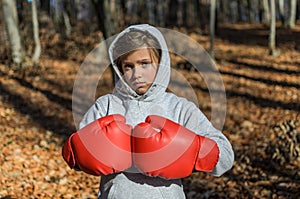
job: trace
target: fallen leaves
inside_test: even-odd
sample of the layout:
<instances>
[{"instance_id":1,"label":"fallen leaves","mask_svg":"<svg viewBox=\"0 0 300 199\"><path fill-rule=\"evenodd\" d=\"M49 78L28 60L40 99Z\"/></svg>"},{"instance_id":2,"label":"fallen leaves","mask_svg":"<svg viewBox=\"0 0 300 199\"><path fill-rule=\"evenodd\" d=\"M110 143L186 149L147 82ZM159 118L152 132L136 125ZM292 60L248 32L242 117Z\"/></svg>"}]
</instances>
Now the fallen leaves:
<instances>
[{"instance_id":1,"label":"fallen leaves","mask_svg":"<svg viewBox=\"0 0 300 199\"><path fill-rule=\"evenodd\" d=\"M276 138L271 132L273 126L288 119L296 119L299 114L300 99L299 86L299 67L300 59L299 52L291 50L286 50L276 59L265 55L266 49L259 46L235 44L216 38L216 53L218 68L221 72L226 90L227 98L226 120L223 131L232 144L235 152L235 160L233 168L221 177L217 178L203 173L195 173L183 180L186 198L296 198L299 188L299 162L288 162L283 165L279 165L270 159L271 155L265 151L269 141ZM75 45L74 41L80 43L81 38L73 38L67 46L72 53L70 58L65 60L41 56L41 69L28 69L23 76L11 70L7 71L5 66L0 65L0 174L0 198L96 198L99 185L99 177L92 176L69 169L61 156L61 148L68 135L75 130L71 109L73 83L81 61L86 56L87 50L81 52L79 48L70 48ZM192 86L198 99L201 110L209 117L211 109L210 95L205 89L207 87L200 74L177 68ZM106 93L112 88L111 81L111 76L106 74L99 84L98 95ZM55 45L59 40L56 35L52 41L46 45L51 49L51 56L64 50ZM193 33L192 37L207 47L209 38L204 35L200 36ZM184 65L184 58L172 55L175 68L177 61ZM89 39L89 46L93 43Z\"/></svg>"}]
</instances>

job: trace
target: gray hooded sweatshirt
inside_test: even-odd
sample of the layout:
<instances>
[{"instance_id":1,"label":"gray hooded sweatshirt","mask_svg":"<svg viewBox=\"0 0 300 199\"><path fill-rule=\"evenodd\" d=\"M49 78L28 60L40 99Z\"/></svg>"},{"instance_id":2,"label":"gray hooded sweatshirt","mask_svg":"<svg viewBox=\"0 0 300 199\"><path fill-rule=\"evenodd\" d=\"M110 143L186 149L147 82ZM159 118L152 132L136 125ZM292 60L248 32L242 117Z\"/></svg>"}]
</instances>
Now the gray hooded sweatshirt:
<instances>
[{"instance_id":1,"label":"gray hooded sweatshirt","mask_svg":"<svg viewBox=\"0 0 300 199\"><path fill-rule=\"evenodd\" d=\"M95 120L102 117L113 114L120 114L126 117L126 123L134 126L141 122L143 122L148 115L158 115L167 118L184 126L197 134L208 137L216 142L220 151L218 163L210 174L216 176L220 176L232 167L234 158L234 154L230 143L227 139L221 132L214 128L210 122L194 103L166 91L170 78L170 59L167 46L164 37L158 29L146 24L142 24L129 27L116 36L109 49L110 60L116 73L117 81L113 93L99 97L91 108L87 112L84 116L80 124L80 129ZM154 81L152 85L144 95L138 95L128 86L114 62L112 53L116 42L120 36L133 29L147 31L159 41L162 50L162 54L157 73ZM181 179L175 179L169 180L158 177L150 177L140 173L134 172L130 170L105 176L101 176L99 198L135 199L157 199L161 198L172 199L180 199L185 198Z\"/></svg>"}]
</instances>

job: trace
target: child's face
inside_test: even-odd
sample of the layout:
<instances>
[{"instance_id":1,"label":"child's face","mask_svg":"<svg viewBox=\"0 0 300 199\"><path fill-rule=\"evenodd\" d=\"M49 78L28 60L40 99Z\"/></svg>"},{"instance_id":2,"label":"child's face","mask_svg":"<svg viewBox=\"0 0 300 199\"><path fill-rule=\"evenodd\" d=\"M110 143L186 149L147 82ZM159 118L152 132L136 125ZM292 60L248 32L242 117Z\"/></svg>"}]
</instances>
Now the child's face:
<instances>
[{"instance_id":1,"label":"child's face","mask_svg":"<svg viewBox=\"0 0 300 199\"><path fill-rule=\"evenodd\" d=\"M149 49L145 48L141 48L129 54L123 59L121 63L122 67L122 72L123 70L125 80L128 84L136 93L141 94L145 94L150 87L153 82L155 78L158 66L158 59L154 58L150 55Z\"/></svg>"}]
</instances>

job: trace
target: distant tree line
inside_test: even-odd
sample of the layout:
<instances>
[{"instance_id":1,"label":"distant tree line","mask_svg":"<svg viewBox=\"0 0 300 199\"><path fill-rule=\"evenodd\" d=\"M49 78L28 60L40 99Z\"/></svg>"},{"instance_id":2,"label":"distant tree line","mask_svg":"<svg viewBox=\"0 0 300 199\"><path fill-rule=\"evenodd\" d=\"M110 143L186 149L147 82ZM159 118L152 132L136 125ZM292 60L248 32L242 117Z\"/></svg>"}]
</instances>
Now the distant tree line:
<instances>
[{"instance_id":1,"label":"distant tree line","mask_svg":"<svg viewBox=\"0 0 300 199\"><path fill-rule=\"evenodd\" d=\"M156 26L165 27L174 27L197 28L204 32L210 33L212 46L213 47L213 41L214 33L218 31L218 24L225 23L262 23L270 26L270 49L275 49L276 22L280 22L281 27L294 29L297 19L300 19L300 0L111 0L6 0L0 0L1 7L2 11L0 15L0 24L5 24L7 37L9 42L11 58L16 67L21 66L25 58L24 43L21 32L27 31L33 34L32 39L34 41L35 47L31 56L34 64L38 64L40 52L39 35L40 13L46 13L54 24L54 31L60 33L62 37L67 37L72 33L72 28L76 26L77 22L84 20L88 27L90 23L96 23L98 28L103 34L104 39L111 36L130 24L143 23L148 23ZM210 49L212 57L213 55L213 48Z\"/></svg>"}]
</instances>

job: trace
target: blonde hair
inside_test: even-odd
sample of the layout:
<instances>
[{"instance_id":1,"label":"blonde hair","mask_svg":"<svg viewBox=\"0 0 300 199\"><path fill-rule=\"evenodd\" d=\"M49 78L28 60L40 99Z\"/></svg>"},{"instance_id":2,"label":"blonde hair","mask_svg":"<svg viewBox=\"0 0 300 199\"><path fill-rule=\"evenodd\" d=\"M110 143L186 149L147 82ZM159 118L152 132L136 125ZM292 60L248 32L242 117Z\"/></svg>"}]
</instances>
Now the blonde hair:
<instances>
[{"instance_id":1,"label":"blonde hair","mask_svg":"<svg viewBox=\"0 0 300 199\"><path fill-rule=\"evenodd\" d=\"M138 30L131 30L130 32L126 33L119 38L115 44L115 47L113 51L113 55L114 61L118 68L121 73L123 73L122 68L122 62L124 59L126 57L131 53L143 47L148 49L152 60L158 60L158 64L160 62L161 54L161 47L159 43L156 38L146 31Z\"/></svg>"}]
</instances>

